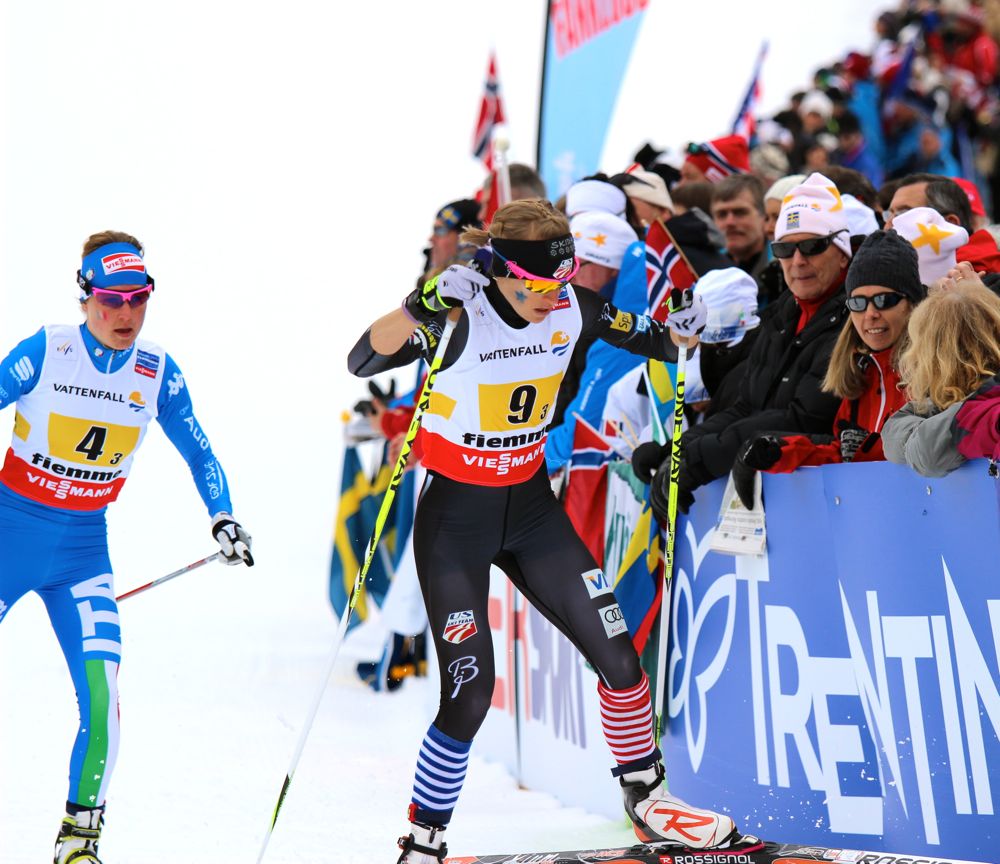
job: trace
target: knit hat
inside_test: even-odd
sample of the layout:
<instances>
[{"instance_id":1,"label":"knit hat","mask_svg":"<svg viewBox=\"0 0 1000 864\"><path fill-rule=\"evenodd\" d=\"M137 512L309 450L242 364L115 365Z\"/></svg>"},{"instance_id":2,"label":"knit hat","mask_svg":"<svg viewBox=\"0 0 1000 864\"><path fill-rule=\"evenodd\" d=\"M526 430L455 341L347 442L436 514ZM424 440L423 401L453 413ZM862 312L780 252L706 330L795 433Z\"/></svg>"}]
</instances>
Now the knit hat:
<instances>
[{"instance_id":1,"label":"knit hat","mask_svg":"<svg viewBox=\"0 0 1000 864\"><path fill-rule=\"evenodd\" d=\"M802 183L806 179L806 175L800 174L793 174L781 178L774 182L765 195L765 200L774 199L782 201L791 190Z\"/></svg>"},{"instance_id":2,"label":"knit hat","mask_svg":"<svg viewBox=\"0 0 1000 864\"><path fill-rule=\"evenodd\" d=\"M667 185L662 176L651 171L644 170L635 164L625 172L631 180L623 186L624 193L630 198L637 199L656 206L673 210L674 206L667 189Z\"/></svg>"},{"instance_id":3,"label":"knit hat","mask_svg":"<svg viewBox=\"0 0 1000 864\"><path fill-rule=\"evenodd\" d=\"M693 143L689 145L686 161L692 164L704 174L709 182L716 183L728 176L750 172L749 147L746 139L739 135L729 135L699 144Z\"/></svg>"},{"instance_id":4,"label":"knit hat","mask_svg":"<svg viewBox=\"0 0 1000 864\"><path fill-rule=\"evenodd\" d=\"M855 289L864 286L879 286L898 292L915 304L926 295L926 290L921 282L916 253L912 246L893 229L876 231L867 237L852 260L846 276L846 290L849 297Z\"/></svg>"},{"instance_id":5,"label":"knit hat","mask_svg":"<svg viewBox=\"0 0 1000 864\"><path fill-rule=\"evenodd\" d=\"M606 181L589 179L580 181L570 186L566 193L566 213L571 219L578 214L590 211L600 211L624 218L626 207L626 195L621 189Z\"/></svg>"},{"instance_id":6,"label":"knit hat","mask_svg":"<svg viewBox=\"0 0 1000 864\"><path fill-rule=\"evenodd\" d=\"M878 230L880 226L872 209L859 201L855 196L846 193L841 196L847 218L850 235L854 237L859 235L866 236Z\"/></svg>"},{"instance_id":7,"label":"knit hat","mask_svg":"<svg viewBox=\"0 0 1000 864\"><path fill-rule=\"evenodd\" d=\"M625 251L630 245L638 240L637 234L625 220L606 212L591 211L576 215L570 221L570 229L575 241L576 254L579 259L599 264L616 270L620 269Z\"/></svg>"},{"instance_id":8,"label":"knit hat","mask_svg":"<svg viewBox=\"0 0 1000 864\"><path fill-rule=\"evenodd\" d=\"M750 151L749 161L753 172L758 175L773 177L781 177L787 174L790 168L790 163L786 152L778 144L762 143Z\"/></svg>"},{"instance_id":9,"label":"knit hat","mask_svg":"<svg viewBox=\"0 0 1000 864\"><path fill-rule=\"evenodd\" d=\"M848 221L841 196L835 184L822 174L817 172L809 175L803 183L793 188L784 198L775 229L775 240L779 241L787 235L797 233L813 234L817 236L834 235L831 242L848 257L852 255Z\"/></svg>"},{"instance_id":10,"label":"knit hat","mask_svg":"<svg viewBox=\"0 0 1000 864\"><path fill-rule=\"evenodd\" d=\"M436 215L435 222L440 221L445 228L452 231L462 231L466 226L478 227L480 224L478 216L480 207L479 203L472 199L461 199L450 203L441 208Z\"/></svg>"},{"instance_id":11,"label":"knit hat","mask_svg":"<svg viewBox=\"0 0 1000 864\"><path fill-rule=\"evenodd\" d=\"M746 332L760 324L757 309L758 286L755 279L739 268L731 267L710 271L700 278L695 286L695 292L701 296L707 307L707 324L700 336L701 341L707 343L731 343L740 341Z\"/></svg>"},{"instance_id":12,"label":"knit hat","mask_svg":"<svg viewBox=\"0 0 1000 864\"><path fill-rule=\"evenodd\" d=\"M949 222L937 211L928 207L916 207L893 218L893 228L914 247L919 257L920 280L927 286L947 274L948 270L956 266L956 250L968 243L969 235L965 229Z\"/></svg>"},{"instance_id":13,"label":"knit hat","mask_svg":"<svg viewBox=\"0 0 1000 864\"><path fill-rule=\"evenodd\" d=\"M983 217L987 216L982 198L977 186L973 182L961 177L951 177L951 179L961 187L965 192L968 198L970 205L972 214L976 216Z\"/></svg>"}]
</instances>

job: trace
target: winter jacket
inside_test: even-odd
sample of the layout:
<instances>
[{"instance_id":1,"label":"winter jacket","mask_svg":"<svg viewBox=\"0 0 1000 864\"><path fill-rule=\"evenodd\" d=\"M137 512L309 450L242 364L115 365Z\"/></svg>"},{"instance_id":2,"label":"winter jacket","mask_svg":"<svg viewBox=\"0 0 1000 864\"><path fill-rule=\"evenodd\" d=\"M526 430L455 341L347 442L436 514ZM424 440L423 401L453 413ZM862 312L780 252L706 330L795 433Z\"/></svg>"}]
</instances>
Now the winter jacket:
<instances>
[{"instance_id":1,"label":"winter jacket","mask_svg":"<svg viewBox=\"0 0 1000 864\"><path fill-rule=\"evenodd\" d=\"M887 422L883 430L883 440L886 455L889 461L908 465L923 476L942 477L961 466L967 459L980 458L1000 459L1000 376L994 376L986 381L968 398L941 411L934 410L929 414L918 414L915 403L909 402Z\"/></svg>"},{"instance_id":2,"label":"winter jacket","mask_svg":"<svg viewBox=\"0 0 1000 864\"><path fill-rule=\"evenodd\" d=\"M1000 273L1000 250L992 234L986 229L980 229L971 235L968 243L956 250L956 258L957 262L967 261L972 263L977 272Z\"/></svg>"},{"instance_id":3,"label":"winter jacket","mask_svg":"<svg viewBox=\"0 0 1000 864\"><path fill-rule=\"evenodd\" d=\"M1000 459L1000 374L989 379L971 396L963 402L955 417L955 424L952 430L958 451L967 459L985 457L994 460Z\"/></svg>"},{"instance_id":4,"label":"winter jacket","mask_svg":"<svg viewBox=\"0 0 1000 864\"><path fill-rule=\"evenodd\" d=\"M792 433L822 433L830 431L840 400L820 390L832 349L847 316L844 291L840 288L819 308L800 333L795 332L802 313L792 292L785 292L773 304L773 313L763 320L744 373L739 396L733 405L688 431L682 440L683 464L689 478L699 486L731 471L740 445L757 432L779 430Z\"/></svg>"},{"instance_id":5,"label":"winter jacket","mask_svg":"<svg viewBox=\"0 0 1000 864\"><path fill-rule=\"evenodd\" d=\"M852 462L885 461L880 434L886 420L907 402L899 386L899 373L891 364L893 348L872 354L858 354L858 362L865 371L866 389L857 399L843 399L833 422L833 435L813 436L785 436L787 443L782 447L780 460L768 470L775 473L790 472L801 466L813 466L843 462L839 436L844 429L859 427L871 434L855 453Z\"/></svg>"}]
</instances>

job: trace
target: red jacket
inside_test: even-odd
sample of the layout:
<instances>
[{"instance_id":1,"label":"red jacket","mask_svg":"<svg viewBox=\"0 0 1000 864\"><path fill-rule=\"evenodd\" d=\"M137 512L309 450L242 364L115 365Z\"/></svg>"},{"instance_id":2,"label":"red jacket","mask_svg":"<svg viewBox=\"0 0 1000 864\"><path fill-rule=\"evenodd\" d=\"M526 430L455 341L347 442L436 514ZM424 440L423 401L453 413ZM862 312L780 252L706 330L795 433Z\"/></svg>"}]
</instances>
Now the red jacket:
<instances>
[{"instance_id":1,"label":"red jacket","mask_svg":"<svg viewBox=\"0 0 1000 864\"><path fill-rule=\"evenodd\" d=\"M984 228L972 233L968 243L956 250L956 258L957 262L967 261L972 263L977 272L984 271L994 273L1000 273L1000 248L990 232Z\"/></svg>"},{"instance_id":2,"label":"red jacket","mask_svg":"<svg viewBox=\"0 0 1000 864\"><path fill-rule=\"evenodd\" d=\"M860 355L858 361L865 366L866 388L863 394L855 400L843 400L834 419L832 439L828 441L824 440L827 436L809 436L805 435L783 436L787 443L782 447L780 460L768 470L777 473L788 473L801 466L813 466L843 462L838 435L844 426L856 425L872 433L880 433L886 420L906 403L906 397L899 387L899 373L891 364L892 348L869 355ZM853 461L884 461L885 457L880 436L868 440L857 452Z\"/></svg>"}]
</instances>

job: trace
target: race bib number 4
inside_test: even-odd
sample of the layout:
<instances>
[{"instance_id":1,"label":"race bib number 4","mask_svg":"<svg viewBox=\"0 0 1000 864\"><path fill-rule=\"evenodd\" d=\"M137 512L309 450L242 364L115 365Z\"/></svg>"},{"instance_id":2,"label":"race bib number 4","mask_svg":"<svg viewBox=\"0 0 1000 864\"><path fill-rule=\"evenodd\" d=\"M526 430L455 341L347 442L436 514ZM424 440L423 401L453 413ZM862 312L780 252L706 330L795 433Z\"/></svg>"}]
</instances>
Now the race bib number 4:
<instances>
[{"instance_id":1,"label":"race bib number 4","mask_svg":"<svg viewBox=\"0 0 1000 864\"><path fill-rule=\"evenodd\" d=\"M479 384L480 428L484 431L507 431L539 426L546 422L552 409L563 374L559 373L546 378L500 384Z\"/></svg>"},{"instance_id":2,"label":"race bib number 4","mask_svg":"<svg viewBox=\"0 0 1000 864\"><path fill-rule=\"evenodd\" d=\"M50 454L58 459L76 463L105 466L115 466L132 453L139 441L140 427L95 422L84 418L70 417L54 413L49 416L48 431Z\"/></svg>"}]
</instances>

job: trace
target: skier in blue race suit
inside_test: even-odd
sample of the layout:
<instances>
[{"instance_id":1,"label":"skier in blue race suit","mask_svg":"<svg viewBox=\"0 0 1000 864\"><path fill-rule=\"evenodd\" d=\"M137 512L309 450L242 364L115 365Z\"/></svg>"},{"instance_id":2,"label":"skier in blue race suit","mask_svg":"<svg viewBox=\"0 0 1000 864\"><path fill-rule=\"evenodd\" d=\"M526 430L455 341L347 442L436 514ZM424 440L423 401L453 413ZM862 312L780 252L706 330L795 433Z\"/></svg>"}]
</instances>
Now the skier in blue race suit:
<instances>
[{"instance_id":1,"label":"skier in blue race suit","mask_svg":"<svg viewBox=\"0 0 1000 864\"><path fill-rule=\"evenodd\" d=\"M78 280L85 322L78 326L46 326L17 345L0 364L0 409L16 402L13 436L0 475L0 621L23 594L34 590L43 600L70 671L79 705L80 725L71 757L66 812L56 843L54 864L100 864L97 855L108 785L116 757L119 732L117 673L121 655L120 627L107 541L105 509L118 496L149 423L154 417L185 460L212 519L211 530L229 564L252 564L249 535L232 517L227 479L194 415L191 398L176 362L157 345L138 339L154 284L146 270L142 245L129 234L108 231L93 235L85 242Z\"/></svg>"}]
</instances>

